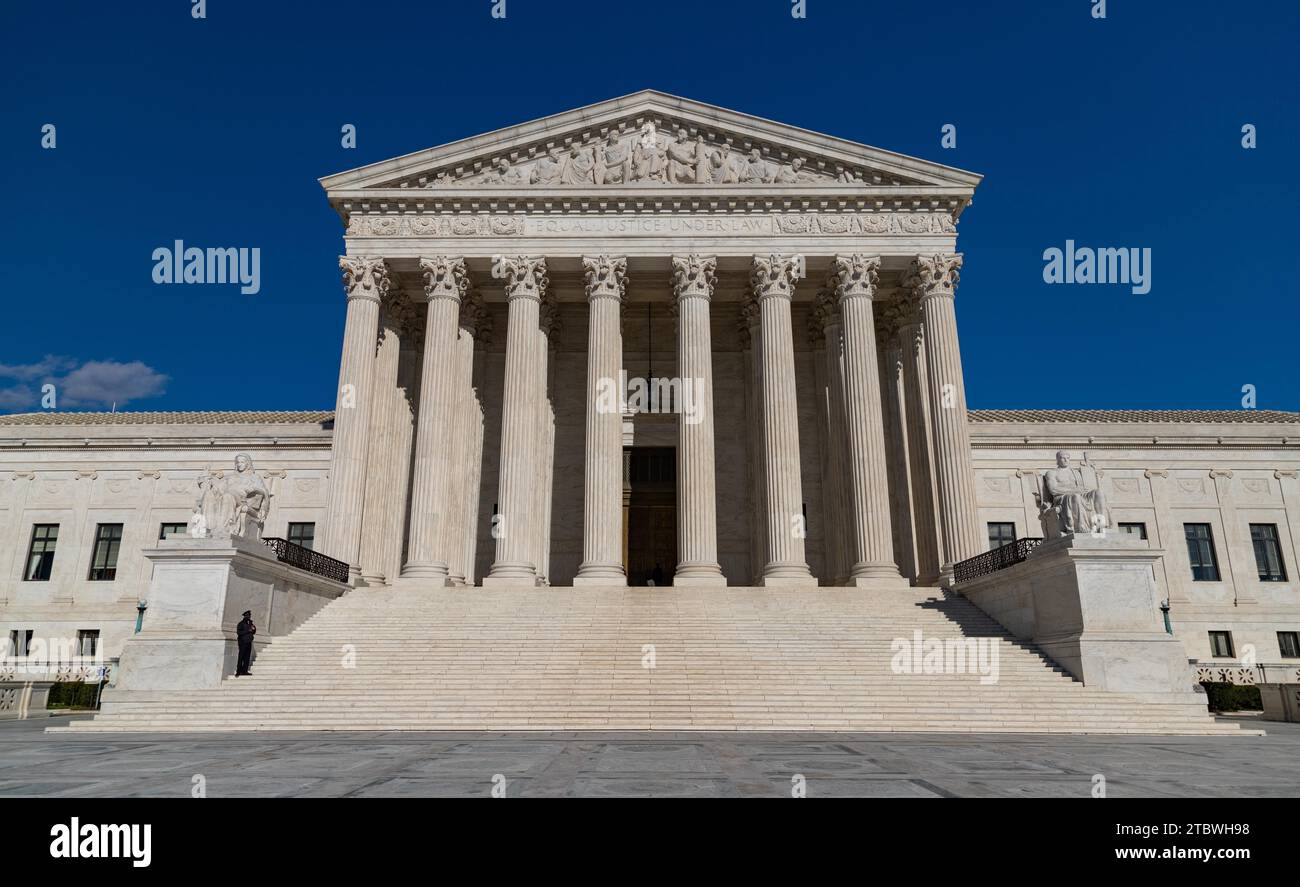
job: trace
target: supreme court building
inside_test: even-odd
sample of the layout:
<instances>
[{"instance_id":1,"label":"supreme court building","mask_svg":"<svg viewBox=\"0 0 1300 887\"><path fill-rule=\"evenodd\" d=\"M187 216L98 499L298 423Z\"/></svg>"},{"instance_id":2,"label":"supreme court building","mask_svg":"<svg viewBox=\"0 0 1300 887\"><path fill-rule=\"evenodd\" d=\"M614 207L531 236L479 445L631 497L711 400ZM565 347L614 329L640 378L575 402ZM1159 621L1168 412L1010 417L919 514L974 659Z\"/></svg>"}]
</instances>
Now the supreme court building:
<instances>
[{"instance_id":1,"label":"supreme court building","mask_svg":"<svg viewBox=\"0 0 1300 887\"><path fill-rule=\"evenodd\" d=\"M955 305L963 261L956 232L980 175L664 94L646 91L326 177L321 182L343 225L342 279L347 311L334 412L38 414L0 417L0 629L12 636L93 632L110 658L140 626L152 568L140 552L182 529L194 506L196 477L227 472L236 453L247 453L272 494L265 531L348 564L348 585L361 588L632 586L842 586L877 594L952 585L954 565L1001 544L1041 535L1042 476L1063 449L1094 466L1119 530L1156 548L1154 585L1191 660L1233 662L1246 643L1266 662L1292 660L1300 624L1300 414L1260 411L967 410ZM337 294L321 293L322 306L344 307Z\"/></svg>"}]
</instances>

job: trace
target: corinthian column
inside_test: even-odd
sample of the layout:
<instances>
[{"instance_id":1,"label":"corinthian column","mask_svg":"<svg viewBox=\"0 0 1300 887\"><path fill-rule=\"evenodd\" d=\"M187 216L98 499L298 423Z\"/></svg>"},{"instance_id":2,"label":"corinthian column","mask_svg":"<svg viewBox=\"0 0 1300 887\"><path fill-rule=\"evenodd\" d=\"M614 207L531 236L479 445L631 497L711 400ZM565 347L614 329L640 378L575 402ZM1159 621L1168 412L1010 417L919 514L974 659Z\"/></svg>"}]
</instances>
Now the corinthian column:
<instances>
[{"instance_id":1,"label":"corinthian column","mask_svg":"<svg viewBox=\"0 0 1300 887\"><path fill-rule=\"evenodd\" d=\"M834 258L831 281L840 309L843 336L845 417L848 441L850 501L854 519L851 552L853 560L847 583L861 587L905 587L906 583L894 562L880 381L872 302L876 295L880 258L853 254Z\"/></svg>"},{"instance_id":2,"label":"corinthian column","mask_svg":"<svg viewBox=\"0 0 1300 887\"><path fill-rule=\"evenodd\" d=\"M626 258L603 256L583 258L589 311L583 537L583 561L573 581L575 585L626 585L626 576L621 558L622 538L622 413L619 381L622 363L621 312L626 284Z\"/></svg>"},{"instance_id":3,"label":"corinthian column","mask_svg":"<svg viewBox=\"0 0 1300 887\"><path fill-rule=\"evenodd\" d=\"M905 288L900 298L900 319L898 342L902 358L905 419L909 476L912 501L913 529L916 546L917 566L917 586L933 586L938 580L941 564L940 537L934 487L932 453L924 337L921 309L914 290Z\"/></svg>"},{"instance_id":4,"label":"corinthian column","mask_svg":"<svg viewBox=\"0 0 1300 887\"><path fill-rule=\"evenodd\" d=\"M448 583L447 525L453 505L449 451L457 401L455 355L461 299L468 286L463 259L440 256L420 260L424 272L427 307L412 489L411 519L407 561L402 571L403 578L415 578L436 588Z\"/></svg>"},{"instance_id":5,"label":"corinthian column","mask_svg":"<svg viewBox=\"0 0 1300 887\"><path fill-rule=\"evenodd\" d=\"M853 562L854 515L849 500L850 486L844 482L851 477L844 379L844 347L842 321L838 304L831 289L823 289L818 295L813 317L824 339L826 391L828 481L823 487L823 497L828 504L827 547L832 556L828 558L828 577L834 585L846 585Z\"/></svg>"},{"instance_id":6,"label":"corinthian column","mask_svg":"<svg viewBox=\"0 0 1300 887\"><path fill-rule=\"evenodd\" d=\"M475 464L477 435L481 434L477 400L474 389L474 370L476 341L485 311L479 293L469 289L461 301L453 361L454 390L453 425L450 437L451 466L450 489L451 502L450 517L444 524L446 535L444 546L448 560L448 582L458 587L470 584L467 576L472 576L472 565L467 562L465 536L474 532L475 505L471 508L470 499L477 496Z\"/></svg>"},{"instance_id":7,"label":"corinthian column","mask_svg":"<svg viewBox=\"0 0 1300 887\"><path fill-rule=\"evenodd\" d=\"M401 350L398 315L395 304L401 297L399 293L393 292L388 303L381 308L381 335L376 355L370 423L370 439L367 456L367 482L365 487L360 550L361 579L365 585L383 585L390 577L390 567L384 560L387 536L390 530L387 512L396 505L391 483L394 479L389 470L395 461L396 403Z\"/></svg>"},{"instance_id":8,"label":"corinthian column","mask_svg":"<svg viewBox=\"0 0 1300 887\"><path fill-rule=\"evenodd\" d=\"M712 395L710 304L716 269L716 258L689 255L672 257L674 295L678 309L678 369L685 408L678 415L677 479L678 495L678 562L673 585L726 585L717 557L716 505Z\"/></svg>"},{"instance_id":9,"label":"corinthian column","mask_svg":"<svg viewBox=\"0 0 1300 887\"><path fill-rule=\"evenodd\" d=\"M952 581L953 564L980 553L981 548L964 386L953 300L963 258L958 254L917 257L904 283L920 302L925 334L924 341L928 378L930 416L943 552L940 580L945 586Z\"/></svg>"},{"instance_id":10,"label":"corinthian column","mask_svg":"<svg viewBox=\"0 0 1300 887\"><path fill-rule=\"evenodd\" d=\"M371 414L380 303L386 299L390 286L389 269L381 257L340 257L339 266L342 271L348 300L333 436L329 495L323 554L348 562L350 579L355 585L360 579L360 544Z\"/></svg>"},{"instance_id":11,"label":"corinthian column","mask_svg":"<svg viewBox=\"0 0 1300 887\"><path fill-rule=\"evenodd\" d=\"M503 585L534 586L537 580L536 564L531 557L533 528L531 524L535 467L534 450L538 444L535 405L540 383L536 376L535 346L539 324L540 303L548 283L545 258L518 256L501 259L500 269L505 278L505 293L509 304L504 387L502 408L500 469L498 489L499 509L493 530L496 540L495 560L484 582L485 586Z\"/></svg>"},{"instance_id":12,"label":"corinthian column","mask_svg":"<svg viewBox=\"0 0 1300 887\"><path fill-rule=\"evenodd\" d=\"M795 259L780 255L753 257L751 276L753 294L759 305L761 328L764 479L766 495L766 557L760 581L762 585L817 585L805 561L805 536L796 396L791 307L794 285Z\"/></svg>"}]
</instances>

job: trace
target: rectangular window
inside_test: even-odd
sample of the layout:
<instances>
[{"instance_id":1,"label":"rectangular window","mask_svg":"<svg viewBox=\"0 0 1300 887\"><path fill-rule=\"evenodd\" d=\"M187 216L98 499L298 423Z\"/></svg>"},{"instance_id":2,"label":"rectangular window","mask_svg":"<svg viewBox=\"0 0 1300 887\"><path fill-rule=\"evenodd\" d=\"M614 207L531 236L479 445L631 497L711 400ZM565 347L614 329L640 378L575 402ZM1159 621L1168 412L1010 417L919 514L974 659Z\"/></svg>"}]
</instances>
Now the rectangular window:
<instances>
[{"instance_id":1,"label":"rectangular window","mask_svg":"<svg viewBox=\"0 0 1300 887\"><path fill-rule=\"evenodd\" d=\"M59 528L59 524L35 524L33 529L26 569L23 577L25 581L49 581L51 574Z\"/></svg>"},{"instance_id":2,"label":"rectangular window","mask_svg":"<svg viewBox=\"0 0 1300 887\"><path fill-rule=\"evenodd\" d=\"M34 634L33 630L11 630L9 634L9 646L6 654L11 657L26 657L31 646L31 642Z\"/></svg>"},{"instance_id":3,"label":"rectangular window","mask_svg":"<svg viewBox=\"0 0 1300 887\"><path fill-rule=\"evenodd\" d=\"M315 524L311 522L291 523L288 526L288 541L300 545L305 548L313 549L314 545L314 532Z\"/></svg>"},{"instance_id":4,"label":"rectangular window","mask_svg":"<svg viewBox=\"0 0 1300 887\"><path fill-rule=\"evenodd\" d=\"M92 657L96 656L98 648L100 632L97 630L79 630L77 634L77 643L78 655L84 657Z\"/></svg>"},{"instance_id":5,"label":"rectangular window","mask_svg":"<svg viewBox=\"0 0 1300 887\"><path fill-rule=\"evenodd\" d=\"M1184 527L1189 559L1194 581L1207 581L1214 582L1221 581L1214 546L1211 525L1206 523L1186 523Z\"/></svg>"},{"instance_id":6,"label":"rectangular window","mask_svg":"<svg viewBox=\"0 0 1300 887\"><path fill-rule=\"evenodd\" d=\"M989 522L987 525L989 550L993 550L1015 541L1015 525L1011 522Z\"/></svg>"},{"instance_id":7,"label":"rectangular window","mask_svg":"<svg viewBox=\"0 0 1300 887\"><path fill-rule=\"evenodd\" d=\"M1142 522L1119 522L1118 527L1120 532L1136 537L1142 540L1148 540L1146 525Z\"/></svg>"},{"instance_id":8,"label":"rectangular window","mask_svg":"<svg viewBox=\"0 0 1300 887\"><path fill-rule=\"evenodd\" d=\"M1259 578L1260 582L1285 582L1287 578L1278 541L1277 525L1273 524L1251 524L1250 529Z\"/></svg>"},{"instance_id":9,"label":"rectangular window","mask_svg":"<svg viewBox=\"0 0 1300 887\"><path fill-rule=\"evenodd\" d=\"M1231 632L1225 631L1210 631L1209 636L1212 654L1215 658L1234 658L1234 653Z\"/></svg>"},{"instance_id":10,"label":"rectangular window","mask_svg":"<svg viewBox=\"0 0 1300 887\"><path fill-rule=\"evenodd\" d=\"M159 541L172 536L181 535L186 535L188 532L188 523L162 523L160 526Z\"/></svg>"},{"instance_id":11,"label":"rectangular window","mask_svg":"<svg viewBox=\"0 0 1300 887\"><path fill-rule=\"evenodd\" d=\"M121 544L123 524L98 524L88 579L92 581L111 581L115 579L117 563Z\"/></svg>"},{"instance_id":12,"label":"rectangular window","mask_svg":"<svg viewBox=\"0 0 1300 887\"><path fill-rule=\"evenodd\" d=\"M1279 649L1282 657L1287 658L1300 658L1300 632L1290 631L1290 632L1277 632Z\"/></svg>"}]
</instances>

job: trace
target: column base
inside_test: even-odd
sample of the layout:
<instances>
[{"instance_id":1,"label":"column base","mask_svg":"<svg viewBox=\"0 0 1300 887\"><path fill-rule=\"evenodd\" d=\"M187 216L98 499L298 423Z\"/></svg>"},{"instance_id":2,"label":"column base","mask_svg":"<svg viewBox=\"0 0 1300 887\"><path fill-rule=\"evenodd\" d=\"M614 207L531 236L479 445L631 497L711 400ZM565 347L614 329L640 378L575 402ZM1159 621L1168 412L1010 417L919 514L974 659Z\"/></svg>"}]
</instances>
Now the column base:
<instances>
[{"instance_id":1,"label":"column base","mask_svg":"<svg viewBox=\"0 0 1300 887\"><path fill-rule=\"evenodd\" d=\"M356 584L357 587L371 587L384 586L388 584L385 575L381 573L367 573L363 572L360 576Z\"/></svg>"},{"instance_id":2,"label":"column base","mask_svg":"<svg viewBox=\"0 0 1300 887\"><path fill-rule=\"evenodd\" d=\"M908 579L901 574L897 566L892 563L864 563L854 565L845 586L861 589L893 591L907 589L911 587Z\"/></svg>"},{"instance_id":3,"label":"column base","mask_svg":"<svg viewBox=\"0 0 1300 887\"><path fill-rule=\"evenodd\" d=\"M798 563L773 563L764 567L763 573L756 584L760 587L795 586L817 586L817 580L811 573L807 565Z\"/></svg>"},{"instance_id":4,"label":"column base","mask_svg":"<svg viewBox=\"0 0 1300 887\"><path fill-rule=\"evenodd\" d=\"M726 578L722 573L719 565L715 563L709 564L679 564L671 582L673 587L688 586L705 586L726 587Z\"/></svg>"},{"instance_id":5,"label":"column base","mask_svg":"<svg viewBox=\"0 0 1300 887\"><path fill-rule=\"evenodd\" d=\"M626 575L621 565L617 564L609 564L585 563L580 566L576 575L572 581L572 586L614 586L625 587L627 583Z\"/></svg>"},{"instance_id":6,"label":"column base","mask_svg":"<svg viewBox=\"0 0 1300 887\"><path fill-rule=\"evenodd\" d=\"M444 587L450 584L447 565L435 562L433 563L408 563L401 568L400 579L411 580L434 587Z\"/></svg>"}]
</instances>

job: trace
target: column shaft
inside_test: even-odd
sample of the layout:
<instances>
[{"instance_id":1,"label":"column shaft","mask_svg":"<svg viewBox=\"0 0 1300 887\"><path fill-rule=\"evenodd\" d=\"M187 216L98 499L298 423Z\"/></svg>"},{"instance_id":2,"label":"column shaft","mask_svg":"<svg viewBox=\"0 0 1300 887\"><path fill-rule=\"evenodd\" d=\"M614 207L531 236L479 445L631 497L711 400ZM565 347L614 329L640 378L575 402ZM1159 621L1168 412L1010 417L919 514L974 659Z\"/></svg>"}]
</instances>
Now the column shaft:
<instances>
[{"instance_id":1,"label":"column shaft","mask_svg":"<svg viewBox=\"0 0 1300 887\"><path fill-rule=\"evenodd\" d=\"M944 561L941 567L941 582L946 585L951 581L953 564L980 553L983 547L980 539L968 423L954 305L954 294L962 259L959 255L918 257L907 282L920 299L925 332L924 341L929 390L929 404Z\"/></svg>"},{"instance_id":2,"label":"column shaft","mask_svg":"<svg viewBox=\"0 0 1300 887\"><path fill-rule=\"evenodd\" d=\"M410 533L407 561L402 571L402 578L419 579L424 584L439 588L447 584L449 575L446 530L452 506L452 468L450 462L451 438L456 406L455 365L454 359L461 299L467 287L463 259L442 256L420 260L425 274L427 305L412 490Z\"/></svg>"},{"instance_id":3,"label":"column shaft","mask_svg":"<svg viewBox=\"0 0 1300 887\"><path fill-rule=\"evenodd\" d=\"M876 294L879 258L854 255L834 259L835 283L842 321L844 348L846 423L848 432L850 501L854 515L853 560L848 582L859 587L898 587L906 585L893 558L893 545L879 371L872 302Z\"/></svg>"},{"instance_id":4,"label":"column shaft","mask_svg":"<svg viewBox=\"0 0 1300 887\"><path fill-rule=\"evenodd\" d=\"M909 469L913 517L917 556L917 585L932 586L938 581L941 564L939 549L939 530L932 468L929 417L926 402L928 398L922 325L918 322L903 325L899 334L902 353Z\"/></svg>"},{"instance_id":5,"label":"column shaft","mask_svg":"<svg viewBox=\"0 0 1300 887\"><path fill-rule=\"evenodd\" d=\"M355 584L361 577L360 546L371 416L376 343L378 332L380 302L387 297L390 282L388 268L382 258L340 257L348 298L348 303L332 444L329 498L322 553L348 563L350 580Z\"/></svg>"},{"instance_id":6,"label":"column shaft","mask_svg":"<svg viewBox=\"0 0 1300 887\"><path fill-rule=\"evenodd\" d=\"M536 399L536 334L539 327L540 301L547 282L545 260L540 258L519 256L503 260L508 304L508 321L501 429L501 442L498 493L499 510L493 530L496 540L495 560L484 582L484 586L507 585L534 586L537 580L536 564L532 559L533 536L532 511L536 468L534 451L537 444Z\"/></svg>"},{"instance_id":7,"label":"column shaft","mask_svg":"<svg viewBox=\"0 0 1300 887\"><path fill-rule=\"evenodd\" d=\"M678 492L678 564L673 585L726 585L726 580L717 561L717 537L710 313L710 305L717 259L692 255L672 258L674 291L678 307L678 367L684 404L678 418L677 482Z\"/></svg>"},{"instance_id":8,"label":"column shaft","mask_svg":"<svg viewBox=\"0 0 1300 887\"><path fill-rule=\"evenodd\" d=\"M375 375L368 450L360 549L361 578L366 585L381 585L387 581L389 568L384 559L389 523L386 519L387 510L395 506L392 485L394 479L389 469L394 463L395 426L397 420L396 399L401 349L396 320L391 310L385 306L383 311L382 333L375 359Z\"/></svg>"},{"instance_id":9,"label":"column shaft","mask_svg":"<svg viewBox=\"0 0 1300 887\"><path fill-rule=\"evenodd\" d=\"M583 561L574 580L575 585L627 585L622 559L622 521L621 517L623 478L622 420L620 381L622 362L621 311L625 285L626 261L620 257L598 256L584 259L589 310L584 482Z\"/></svg>"},{"instance_id":10,"label":"column shaft","mask_svg":"<svg viewBox=\"0 0 1300 887\"><path fill-rule=\"evenodd\" d=\"M766 557L761 580L762 585L816 585L806 562L804 541L806 528L803 506L791 311L794 263L792 259L773 255L755 257L752 278L761 318L762 388L764 471L766 498Z\"/></svg>"}]
</instances>

